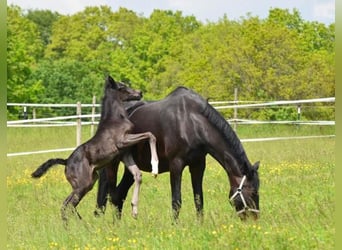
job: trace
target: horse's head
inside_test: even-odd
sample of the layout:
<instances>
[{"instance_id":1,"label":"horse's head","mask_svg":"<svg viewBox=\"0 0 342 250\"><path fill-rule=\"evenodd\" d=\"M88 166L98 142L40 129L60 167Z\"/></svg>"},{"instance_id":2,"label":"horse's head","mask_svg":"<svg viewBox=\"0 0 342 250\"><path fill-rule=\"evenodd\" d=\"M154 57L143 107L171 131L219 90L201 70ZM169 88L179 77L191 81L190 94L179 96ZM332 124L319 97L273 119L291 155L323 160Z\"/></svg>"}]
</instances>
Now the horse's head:
<instances>
[{"instance_id":1,"label":"horse's head","mask_svg":"<svg viewBox=\"0 0 342 250\"><path fill-rule=\"evenodd\" d=\"M116 82L111 76L108 76L105 83L105 93L107 93L107 91L116 91L118 96L121 101L125 101L140 100L142 97L142 92L138 90L135 90L120 82Z\"/></svg>"},{"instance_id":2,"label":"horse's head","mask_svg":"<svg viewBox=\"0 0 342 250\"><path fill-rule=\"evenodd\" d=\"M252 215L254 219L257 219L259 215L259 178L258 174L259 162L256 162L253 166L247 167L246 174L242 178L238 178L237 185L231 189L229 196L231 203L234 205L237 212L241 219L245 220L249 215Z\"/></svg>"}]
</instances>

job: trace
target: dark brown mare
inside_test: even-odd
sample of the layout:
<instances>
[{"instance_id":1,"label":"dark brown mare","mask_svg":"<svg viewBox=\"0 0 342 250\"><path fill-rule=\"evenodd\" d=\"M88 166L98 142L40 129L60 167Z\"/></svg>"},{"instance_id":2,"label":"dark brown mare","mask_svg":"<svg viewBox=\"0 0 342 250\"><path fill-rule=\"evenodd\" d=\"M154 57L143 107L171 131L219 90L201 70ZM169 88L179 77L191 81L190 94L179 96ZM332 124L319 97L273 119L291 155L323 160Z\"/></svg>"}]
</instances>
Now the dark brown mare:
<instances>
[{"instance_id":1,"label":"dark brown mare","mask_svg":"<svg viewBox=\"0 0 342 250\"><path fill-rule=\"evenodd\" d=\"M149 130L157 137L157 150L159 158L159 173L170 172L170 178L172 197L172 205L174 218L178 218L182 202L181 195L181 181L183 168L188 165L190 171L195 205L198 215L203 215L203 197L202 184L205 167L205 158L208 153L217 160L227 173L230 185L230 191L229 195L230 201L235 207L238 214L243 219L251 213L257 219L259 212L259 181L258 172L259 162L252 165L248 159L244 149L235 132L223 117L205 100L201 96L186 88L180 86L163 100L149 103L140 103L129 109L129 118L134 125L133 133L141 133ZM97 199L97 209L94 213L104 212L108 193L111 197L111 202L118 208L119 216L121 215L124 200L130 187L133 183L133 176L125 169L121 182L116 188L117 173L119 162L117 161L110 164L100 172L99 187ZM151 166L148 159L149 149L145 143L134 146L132 152L134 160L142 171L151 171Z\"/></svg>"},{"instance_id":2,"label":"dark brown mare","mask_svg":"<svg viewBox=\"0 0 342 250\"><path fill-rule=\"evenodd\" d=\"M154 135L147 131L137 134L132 134L133 124L129 120L125 109L123 106L123 101L140 100L142 96L141 92L131 89L122 83L116 82L109 76L105 82L104 96L102 101L100 121L95 135L89 140L76 148L70 156L66 159L51 159L45 162L32 173L32 177L37 178L41 177L52 166L58 164L65 165L65 174L67 179L71 185L73 190L64 202L61 210L63 219L66 220L65 210L70 203L73 207L73 210L80 216L76 211L76 207L87 192L91 190L98 176L97 171L115 158L121 158L135 182L136 186L132 200L132 216L137 217L137 208L139 188L141 181L141 172L134 162L130 152L129 147L140 142L148 140L151 154L145 157L150 159L154 174L158 173L158 159L156 151L156 141Z\"/></svg>"}]
</instances>

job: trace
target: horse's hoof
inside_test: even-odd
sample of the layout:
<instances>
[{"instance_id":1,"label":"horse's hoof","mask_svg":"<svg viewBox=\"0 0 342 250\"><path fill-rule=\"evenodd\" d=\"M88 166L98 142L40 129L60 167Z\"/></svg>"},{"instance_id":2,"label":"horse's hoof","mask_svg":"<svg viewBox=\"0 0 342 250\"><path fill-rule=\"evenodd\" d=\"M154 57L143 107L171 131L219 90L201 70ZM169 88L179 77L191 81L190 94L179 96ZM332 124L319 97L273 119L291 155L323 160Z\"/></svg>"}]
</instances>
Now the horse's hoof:
<instances>
[{"instance_id":1,"label":"horse's hoof","mask_svg":"<svg viewBox=\"0 0 342 250\"><path fill-rule=\"evenodd\" d=\"M103 215L105 213L102 211L95 210L94 212L94 216L97 217L99 217Z\"/></svg>"}]
</instances>

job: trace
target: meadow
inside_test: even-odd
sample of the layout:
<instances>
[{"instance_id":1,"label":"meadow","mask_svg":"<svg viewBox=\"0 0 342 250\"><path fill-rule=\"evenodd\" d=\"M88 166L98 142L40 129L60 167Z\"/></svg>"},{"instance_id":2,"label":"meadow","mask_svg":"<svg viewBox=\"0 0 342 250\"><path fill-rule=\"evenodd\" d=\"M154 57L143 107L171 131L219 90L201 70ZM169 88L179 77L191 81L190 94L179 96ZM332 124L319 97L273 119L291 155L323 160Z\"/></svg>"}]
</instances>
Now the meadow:
<instances>
[{"instance_id":1,"label":"meadow","mask_svg":"<svg viewBox=\"0 0 342 250\"><path fill-rule=\"evenodd\" d=\"M7 159L7 249L169 249L333 249L335 236L335 181L334 177L335 161L335 138L253 142L243 143L244 147L251 162L261 161L259 172L261 182L260 191L260 219L243 222L239 219L228 201L229 184L223 168L208 155L204 181L204 219L200 222L196 217L188 168L183 172L182 192L183 204L178 223L173 223L171 216L171 196L168 173L162 174L155 179L148 173L144 173L140 199L138 220L133 219L130 215L130 207L131 189L125 204L122 219L118 220L114 217L115 209L109 205L104 215L98 218L93 216L97 186L79 203L78 210L84 219L80 221L70 214L69 226L65 228L60 216L60 206L72 188L64 178L64 166L57 166L49 171L47 175L38 180L30 178L31 172L47 159L54 157L67 157L71 152L64 152L11 157ZM70 147L75 147L75 128L7 128L8 153ZM238 127L238 137L243 138L307 135L335 134L334 127L324 126L249 125ZM84 127L82 136L83 142L90 137L90 129Z\"/></svg>"}]
</instances>

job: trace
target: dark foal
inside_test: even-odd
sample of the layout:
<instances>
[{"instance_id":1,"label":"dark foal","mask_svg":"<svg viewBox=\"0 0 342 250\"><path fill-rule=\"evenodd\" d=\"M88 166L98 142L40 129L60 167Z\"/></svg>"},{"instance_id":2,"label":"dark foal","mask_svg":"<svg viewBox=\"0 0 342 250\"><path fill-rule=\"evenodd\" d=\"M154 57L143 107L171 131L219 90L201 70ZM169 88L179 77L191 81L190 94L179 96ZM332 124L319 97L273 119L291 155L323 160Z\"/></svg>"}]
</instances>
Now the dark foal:
<instances>
[{"instance_id":1,"label":"dark foal","mask_svg":"<svg viewBox=\"0 0 342 250\"><path fill-rule=\"evenodd\" d=\"M157 137L157 147L159 159L159 173L170 172L173 216L177 219L182 204L181 191L181 182L183 169L188 165L190 170L195 206L199 216L203 215L203 192L202 185L205 166L206 155L209 154L217 160L227 173L230 184L230 202L234 205L239 216L243 219L250 214L257 219L259 212L259 180L258 171L259 163L251 164L239 139L229 124L210 104L199 95L189 89L179 87L164 99L156 102L147 103L139 102L127 109L129 113L129 118L134 125L134 133L150 131ZM126 196L130 187L134 182L133 176L125 169L121 182L116 186L118 162L114 161L100 171L99 187L97 199L97 209L95 213L104 212L108 193L111 197L111 201L118 209L120 216ZM134 160L142 171L151 171L151 166L146 155L150 155L147 143L140 143L132 148L132 153Z\"/></svg>"},{"instance_id":2,"label":"dark foal","mask_svg":"<svg viewBox=\"0 0 342 250\"><path fill-rule=\"evenodd\" d=\"M84 196L91 190L98 176L96 171L117 158L122 160L130 173L134 176L135 184L132 201L132 214L135 218L137 215L138 197L141 180L141 173L134 161L130 152L131 146L140 142L148 140L151 152L151 163L153 167L152 172L155 176L158 172L158 157L156 151L156 140L153 134L148 132L132 134L133 125L127 117L127 113L123 106L123 101L140 100L142 96L141 92L132 89L121 83L116 82L109 76L106 80L105 84L104 95L102 102L101 118L95 135L89 140L76 148L70 156L66 159L51 159L45 162L32 173L32 177L37 178L41 177L52 166L58 164L65 165L65 174L67 179L71 185L73 190L65 200L62 207L62 219L67 220L65 210L70 203L80 218L82 217L77 213L76 207Z\"/></svg>"}]
</instances>

